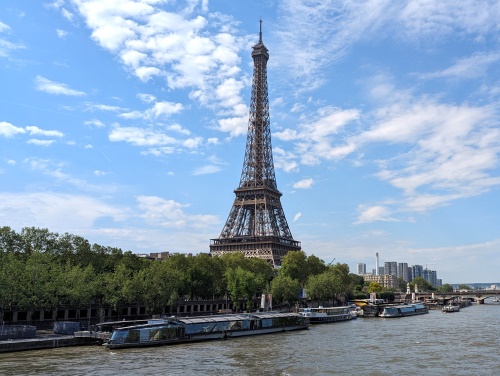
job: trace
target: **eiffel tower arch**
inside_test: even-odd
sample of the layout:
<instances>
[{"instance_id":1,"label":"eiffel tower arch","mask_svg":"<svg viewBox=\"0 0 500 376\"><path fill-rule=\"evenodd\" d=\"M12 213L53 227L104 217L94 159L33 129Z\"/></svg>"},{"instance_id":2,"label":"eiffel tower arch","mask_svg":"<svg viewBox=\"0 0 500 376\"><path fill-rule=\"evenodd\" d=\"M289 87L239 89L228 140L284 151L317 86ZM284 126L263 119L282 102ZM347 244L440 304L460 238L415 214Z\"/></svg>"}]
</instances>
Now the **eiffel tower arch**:
<instances>
[{"instance_id":1,"label":"eiffel tower arch","mask_svg":"<svg viewBox=\"0 0 500 376\"><path fill-rule=\"evenodd\" d=\"M211 239L210 248L210 254L219 256L233 252L241 252L247 257L256 257L264 259L275 266L281 265L281 259L287 252L301 250L300 242L293 239L280 200L282 193L277 189L272 152L269 107L267 79L267 62L269 58L269 53L262 40L262 21L260 21L259 41L253 48L252 55L254 66L247 138L244 161L239 186L234 192L236 197L224 227L218 239Z\"/></svg>"}]
</instances>

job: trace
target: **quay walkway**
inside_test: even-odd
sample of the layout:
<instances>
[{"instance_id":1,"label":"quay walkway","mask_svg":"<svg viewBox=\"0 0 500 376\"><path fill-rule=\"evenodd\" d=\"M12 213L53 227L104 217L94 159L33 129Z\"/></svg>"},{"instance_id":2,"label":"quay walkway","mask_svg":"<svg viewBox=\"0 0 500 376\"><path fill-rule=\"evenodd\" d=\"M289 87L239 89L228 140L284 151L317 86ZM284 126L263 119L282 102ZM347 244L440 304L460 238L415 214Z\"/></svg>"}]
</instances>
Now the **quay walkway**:
<instances>
[{"instance_id":1,"label":"quay walkway","mask_svg":"<svg viewBox=\"0 0 500 376\"><path fill-rule=\"evenodd\" d=\"M34 350L64 347L89 345L102 343L103 338L101 338L97 335L91 335L91 334L78 336L76 335L67 335L55 334L50 330L47 331L39 330L34 338L30 338L10 339L0 340L0 353Z\"/></svg>"}]
</instances>

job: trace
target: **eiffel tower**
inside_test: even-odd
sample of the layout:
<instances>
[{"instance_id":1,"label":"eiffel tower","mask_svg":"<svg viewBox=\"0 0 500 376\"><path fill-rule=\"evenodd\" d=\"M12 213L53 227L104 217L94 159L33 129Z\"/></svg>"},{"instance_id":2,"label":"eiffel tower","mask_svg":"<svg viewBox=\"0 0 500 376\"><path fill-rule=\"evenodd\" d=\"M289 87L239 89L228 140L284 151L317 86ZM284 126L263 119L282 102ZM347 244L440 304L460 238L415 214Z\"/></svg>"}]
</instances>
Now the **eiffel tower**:
<instances>
[{"instance_id":1,"label":"eiffel tower","mask_svg":"<svg viewBox=\"0 0 500 376\"><path fill-rule=\"evenodd\" d=\"M254 63L254 67L247 139L243 167L239 185L235 191L236 197L224 227L218 239L211 239L210 253L217 256L233 252L242 252L247 257L258 257L266 260L274 266L280 266L282 257L288 252L301 250L300 242L294 240L288 226L280 200L282 193L277 189L272 152L269 108L267 78L267 62L269 58L269 53L262 40L262 20L260 20L259 42L253 47L252 56Z\"/></svg>"}]
</instances>

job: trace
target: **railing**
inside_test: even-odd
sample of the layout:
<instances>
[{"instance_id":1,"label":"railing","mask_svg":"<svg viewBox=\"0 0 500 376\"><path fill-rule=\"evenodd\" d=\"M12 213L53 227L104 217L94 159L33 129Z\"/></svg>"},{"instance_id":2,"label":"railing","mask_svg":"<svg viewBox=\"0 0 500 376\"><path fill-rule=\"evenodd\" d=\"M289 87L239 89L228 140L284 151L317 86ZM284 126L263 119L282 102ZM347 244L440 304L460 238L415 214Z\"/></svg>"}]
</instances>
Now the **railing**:
<instances>
[{"instance_id":1,"label":"railing","mask_svg":"<svg viewBox=\"0 0 500 376\"><path fill-rule=\"evenodd\" d=\"M92 338L99 339L105 341L110 340L111 336L112 333L108 332L104 332L86 331L78 331L73 334L77 338Z\"/></svg>"}]
</instances>

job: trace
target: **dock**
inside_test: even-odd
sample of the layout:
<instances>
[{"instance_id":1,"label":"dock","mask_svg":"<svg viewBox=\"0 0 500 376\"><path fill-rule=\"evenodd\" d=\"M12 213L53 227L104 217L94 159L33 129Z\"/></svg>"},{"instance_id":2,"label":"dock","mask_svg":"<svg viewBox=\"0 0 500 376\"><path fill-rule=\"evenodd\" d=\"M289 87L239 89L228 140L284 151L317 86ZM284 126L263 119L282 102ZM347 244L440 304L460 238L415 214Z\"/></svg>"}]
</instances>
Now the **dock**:
<instances>
[{"instance_id":1,"label":"dock","mask_svg":"<svg viewBox=\"0 0 500 376\"><path fill-rule=\"evenodd\" d=\"M55 334L51 331L37 331L35 338L25 338L0 340L0 353L47 349L74 346L97 345L102 344L110 335L110 333L100 332L77 332L73 335L65 335Z\"/></svg>"}]
</instances>

